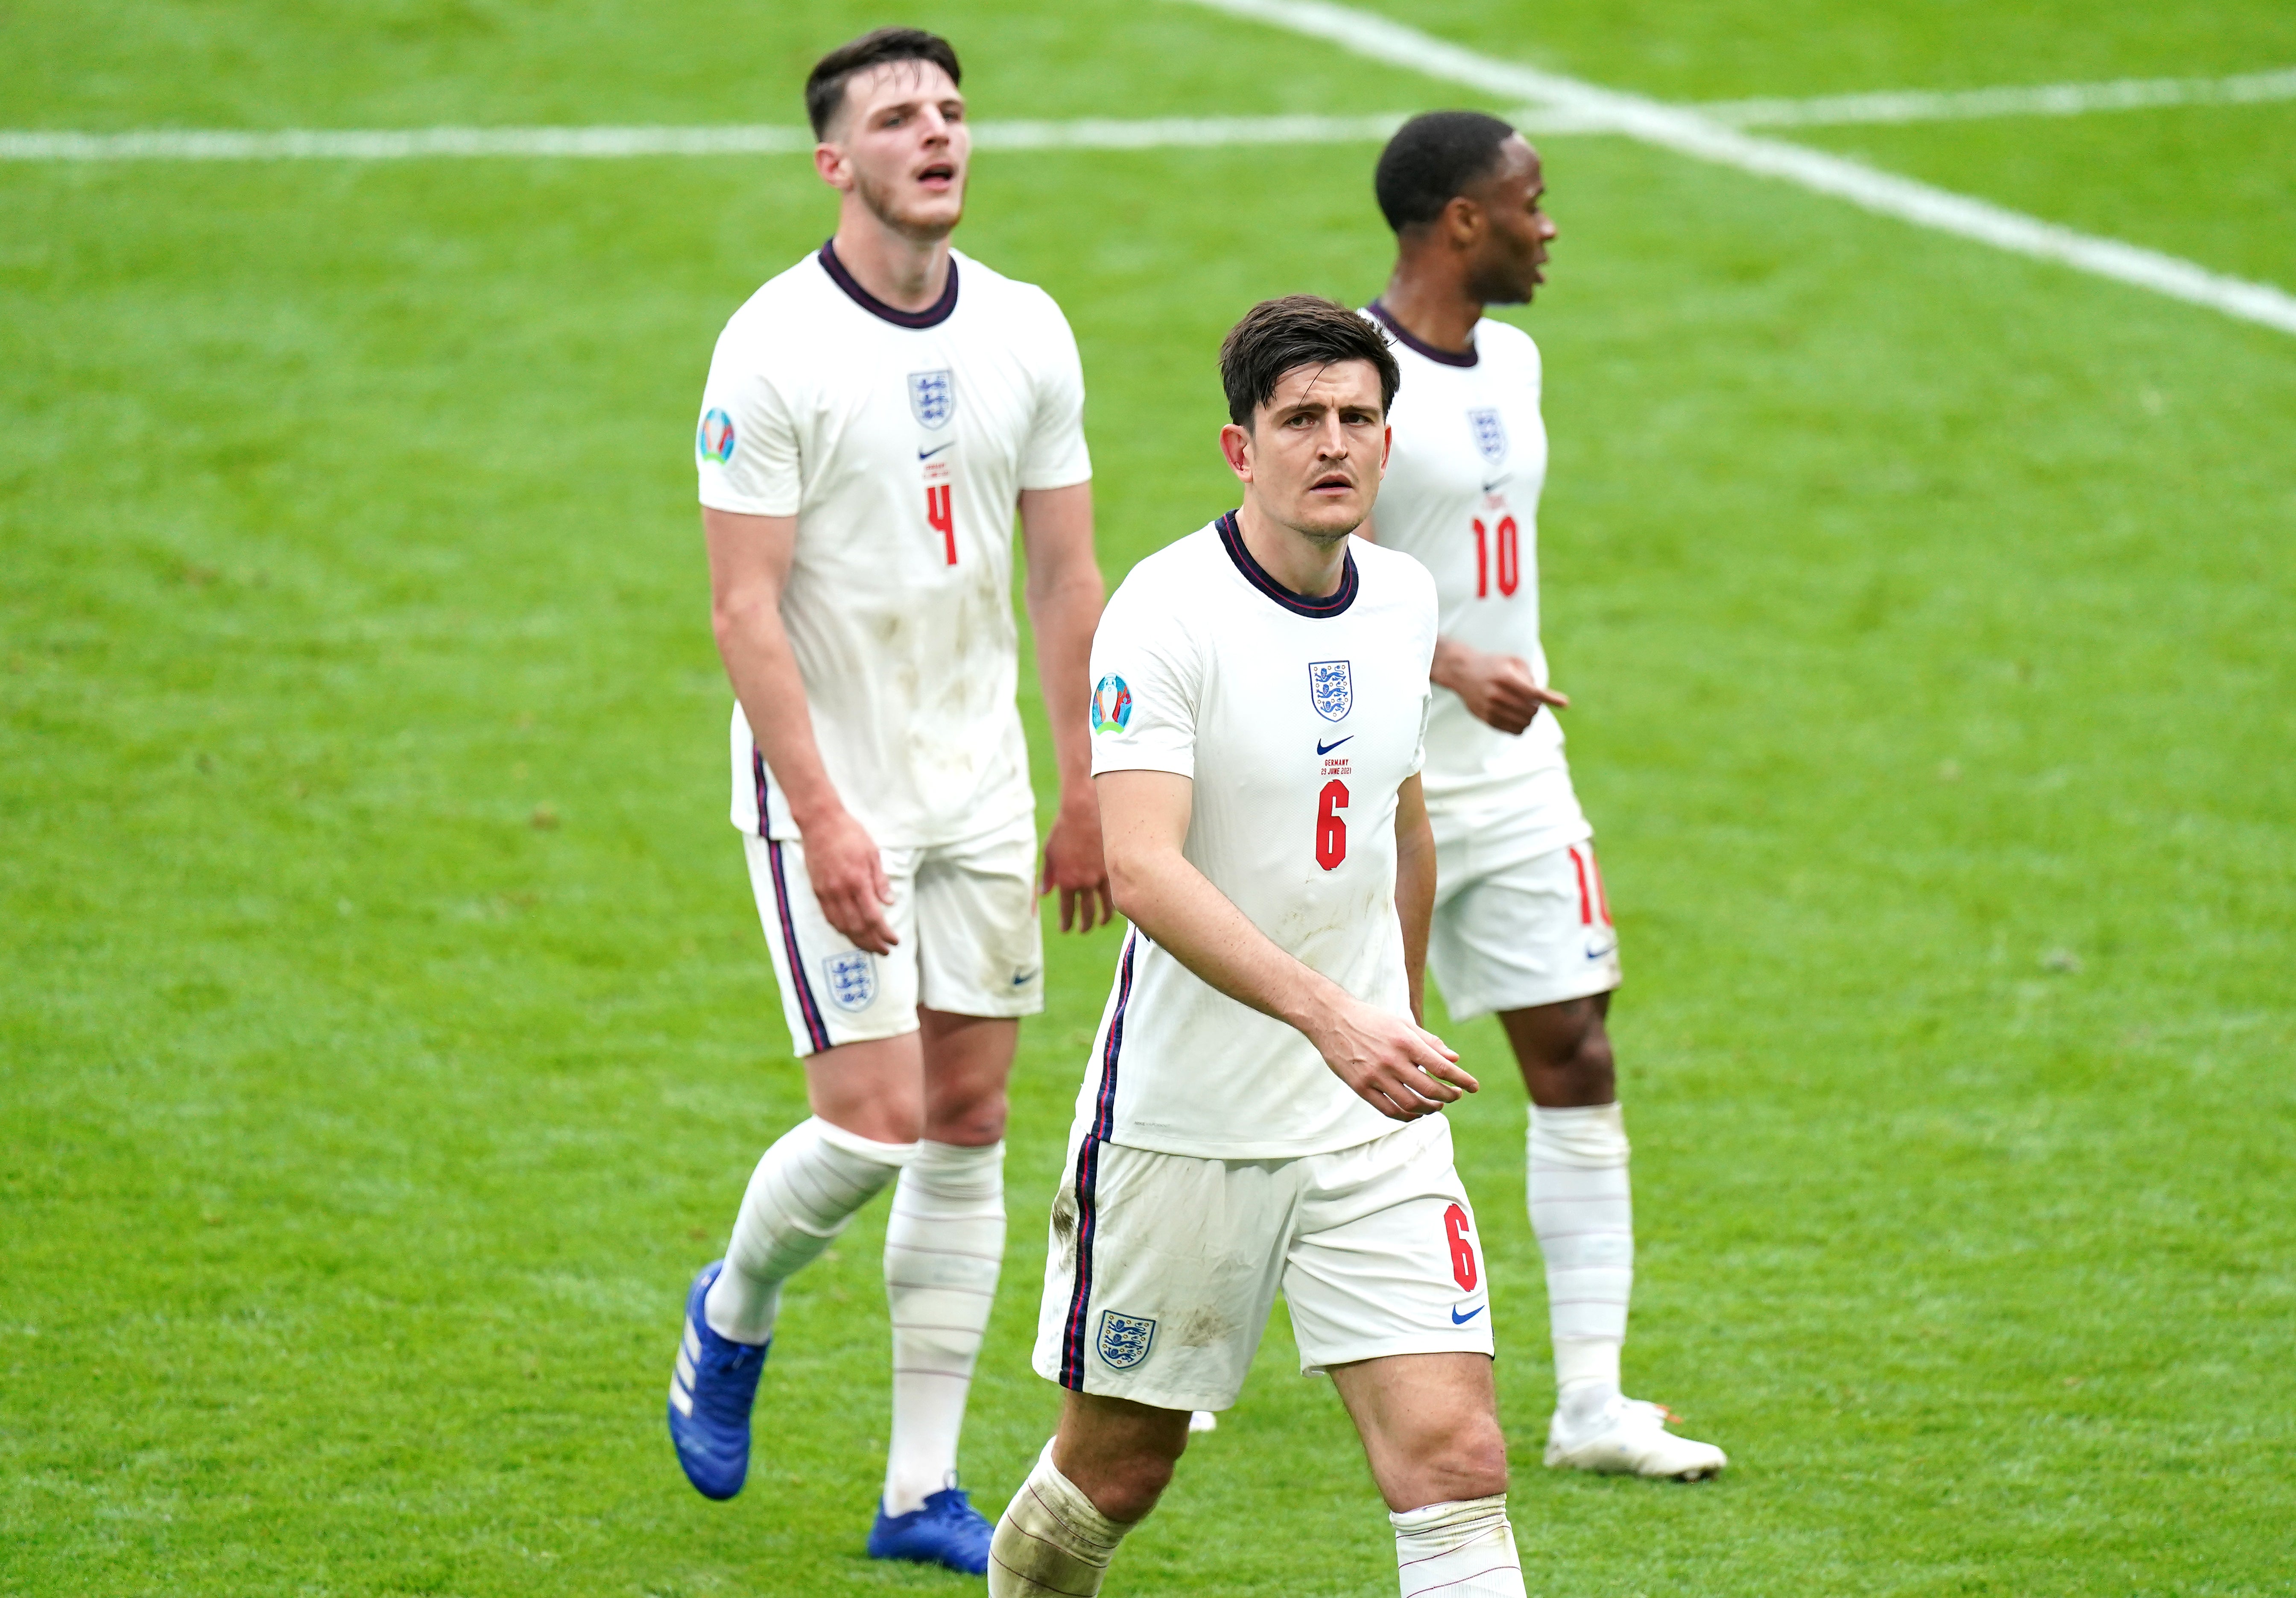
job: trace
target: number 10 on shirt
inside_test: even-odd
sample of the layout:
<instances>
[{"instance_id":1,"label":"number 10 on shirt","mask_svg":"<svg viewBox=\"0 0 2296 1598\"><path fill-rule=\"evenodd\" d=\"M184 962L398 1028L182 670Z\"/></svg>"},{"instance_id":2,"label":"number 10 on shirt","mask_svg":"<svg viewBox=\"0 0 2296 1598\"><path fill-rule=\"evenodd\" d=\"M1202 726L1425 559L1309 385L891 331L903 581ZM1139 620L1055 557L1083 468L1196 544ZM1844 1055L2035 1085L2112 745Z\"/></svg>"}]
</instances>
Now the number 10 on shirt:
<instances>
[{"instance_id":1,"label":"number 10 on shirt","mask_svg":"<svg viewBox=\"0 0 2296 1598\"><path fill-rule=\"evenodd\" d=\"M1487 530L1485 522L1478 518L1472 522L1476 554L1476 598L1488 597L1491 578L1492 545L1496 543L1496 583L1502 596L1512 597L1520 583L1519 527L1513 516L1501 517L1495 529Z\"/></svg>"}]
</instances>

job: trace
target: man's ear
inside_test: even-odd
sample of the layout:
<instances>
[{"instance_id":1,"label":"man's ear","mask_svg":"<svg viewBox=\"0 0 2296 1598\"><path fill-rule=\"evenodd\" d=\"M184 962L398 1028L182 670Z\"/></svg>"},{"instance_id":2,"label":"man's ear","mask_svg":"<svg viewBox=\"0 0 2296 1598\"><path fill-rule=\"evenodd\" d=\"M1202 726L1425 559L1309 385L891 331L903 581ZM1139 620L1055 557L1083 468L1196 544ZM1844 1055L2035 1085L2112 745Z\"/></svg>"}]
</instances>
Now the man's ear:
<instances>
[{"instance_id":1,"label":"man's ear","mask_svg":"<svg viewBox=\"0 0 2296 1598\"><path fill-rule=\"evenodd\" d=\"M1245 482L1252 480L1250 453L1252 436L1249 429L1231 422L1222 426L1220 433L1220 445L1223 455L1230 468L1239 480Z\"/></svg>"},{"instance_id":2,"label":"man's ear","mask_svg":"<svg viewBox=\"0 0 2296 1598\"><path fill-rule=\"evenodd\" d=\"M1455 248L1464 249L1472 247L1483 231L1486 219L1480 203L1465 194L1455 196L1446 204L1441 219L1445 235Z\"/></svg>"},{"instance_id":3,"label":"man's ear","mask_svg":"<svg viewBox=\"0 0 2296 1598\"><path fill-rule=\"evenodd\" d=\"M824 183L841 193L850 185L845 156L838 146L824 141L816 144L813 153L817 175Z\"/></svg>"}]
</instances>

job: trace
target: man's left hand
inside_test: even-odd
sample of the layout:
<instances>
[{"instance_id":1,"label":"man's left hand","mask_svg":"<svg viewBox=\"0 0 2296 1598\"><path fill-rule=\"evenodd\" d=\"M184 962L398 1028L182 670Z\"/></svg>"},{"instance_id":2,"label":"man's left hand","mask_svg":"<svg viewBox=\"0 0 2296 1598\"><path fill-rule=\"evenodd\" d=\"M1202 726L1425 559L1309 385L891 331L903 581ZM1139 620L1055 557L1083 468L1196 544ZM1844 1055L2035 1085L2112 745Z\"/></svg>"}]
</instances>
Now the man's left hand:
<instances>
[{"instance_id":1,"label":"man's left hand","mask_svg":"<svg viewBox=\"0 0 2296 1598\"><path fill-rule=\"evenodd\" d=\"M1063 806L1046 842L1039 894L1059 893L1062 931L1087 931L1115 920L1111 886L1104 857L1096 797L1087 795L1085 802Z\"/></svg>"}]
</instances>

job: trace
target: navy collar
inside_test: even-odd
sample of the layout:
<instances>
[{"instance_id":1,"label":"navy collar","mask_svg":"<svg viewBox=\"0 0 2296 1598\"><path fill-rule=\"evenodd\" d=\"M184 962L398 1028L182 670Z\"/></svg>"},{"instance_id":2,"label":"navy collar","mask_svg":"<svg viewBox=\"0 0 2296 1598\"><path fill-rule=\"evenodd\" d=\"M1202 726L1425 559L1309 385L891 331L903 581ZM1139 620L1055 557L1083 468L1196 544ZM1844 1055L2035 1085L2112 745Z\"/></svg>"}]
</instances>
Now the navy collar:
<instances>
[{"instance_id":1,"label":"navy collar","mask_svg":"<svg viewBox=\"0 0 2296 1598\"><path fill-rule=\"evenodd\" d=\"M924 329L939 325L953 314L958 298L958 269L955 255L950 256L945 289L934 304L921 311L904 311L882 301L862 286L835 254L832 237L818 252L817 259L832 280L862 308L894 325L910 329Z\"/></svg>"},{"instance_id":2,"label":"navy collar","mask_svg":"<svg viewBox=\"0 0 2296 1598\"><path fill-rule=\"evenodd\" d=\"M1454 367L1471 368L1479 364L1479 351L1472 346L1464 353L1441 349L1425 343L1413 335L1400 324L1381 301L1374 299L1366 308L1396 339L1415 353L1431 361Z\"/></svg>"},{"instance_id":3,"label":"navy collar","mask_svg":"<svg viewBox=\"0 0 2296 1598\"><path fill-rule=\"evenodd\" d=\"M1215 524L1226 551L1246 581L1277 604L1292 612L1316 619L1340 616L1350 607L1358 592L1358 574L1351 549L1344 554L1341 583L1332 595L1318 597L1301 595L1281 585L1259 564L1244 542L1234 511L1223 514Z\"/></svg>"}]
</instances>

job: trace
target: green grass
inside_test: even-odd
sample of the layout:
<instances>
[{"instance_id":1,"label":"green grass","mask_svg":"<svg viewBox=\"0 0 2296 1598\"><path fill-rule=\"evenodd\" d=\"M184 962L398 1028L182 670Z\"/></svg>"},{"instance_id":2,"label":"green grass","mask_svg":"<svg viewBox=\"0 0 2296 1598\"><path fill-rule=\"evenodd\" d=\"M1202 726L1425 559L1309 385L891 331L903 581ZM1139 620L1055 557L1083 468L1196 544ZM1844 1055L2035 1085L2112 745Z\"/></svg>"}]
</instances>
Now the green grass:
<instances>
[{"instance_id":1,"label":"green grass","mask_svg":"<svg viewBox=\"0 0 2296 1598\"><path fill-rule=\"evenodd\" d=\"M791 1294L770 1381L772 1452L733 1506L703 1504L675 1472L660 1420L681 1284L718 1248L750 1162L802 1108L722 791L724 689L708 636L687 442L709 340L740 298L828 231L829 205L800 161L0 168L0 1594L691 1594L962 1590L857 1556L882 1455L885 1354L874 1211ZM1549 1396L1537 1257L1521 1217L1520 1102L1490 1024L1457 1034L1490 1089L1456 1119L1488 1234L1520 1536L1536 1593L2267 1594L2288 1585L2296 1041L2296 588L2285 552L2296 505L2296 341L1610 139L1549 149L1562 248L1539 308L1555 460L1542 532L1550 641L1629 960L1618 1013L1643 1245L1628 1378L1732 1450L1731 1475L1701 1490L1551 1477L1536 1464ZM809 56L882 12L485 4L299 8L217 2L12 12L0 121L81 127L789 119ZM964 246L1060 296L1083 341L1109 574L1226 505L1210 352L1252 298L1297 287L1363 298L1386 265L1359 148L984 158ZM2251 70L2296 60L2286 8L1642 4L1533 10L1453 3L1413 15L1475 45L1675 97ZM1813 134L1896 169L2287 284L2288 112L2267 108ZM1297 1378L1280 1323L1242 1402L1125 1552L1112 1593L1392 1593L1381 1510L1325 1384ZM984 115L1225 112L1457 102L1455 91L1188 8L928 7L966 51ZM1013 1245L966 1440L968 1480L993 1509L1024 1473L1058 1397L1026 1368L1050 1185L1115 943L1105 934L1052 949L1050 1014L1027 1029L1013 1135Z\"/></svg>"}]
</instances>

